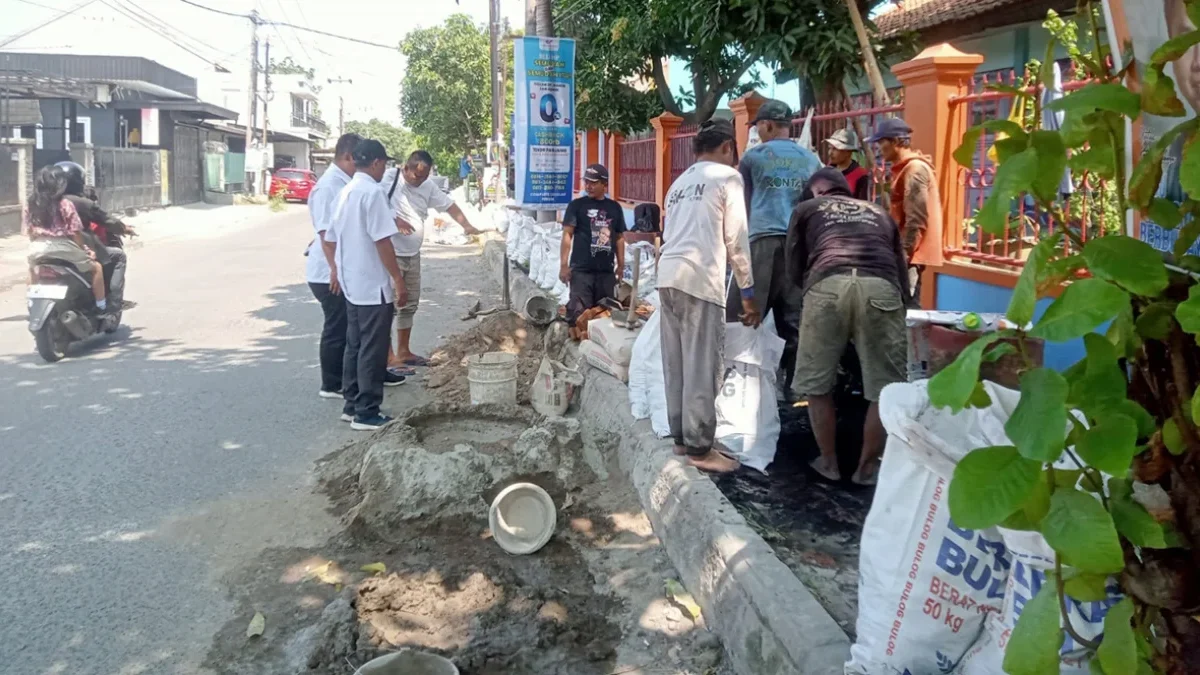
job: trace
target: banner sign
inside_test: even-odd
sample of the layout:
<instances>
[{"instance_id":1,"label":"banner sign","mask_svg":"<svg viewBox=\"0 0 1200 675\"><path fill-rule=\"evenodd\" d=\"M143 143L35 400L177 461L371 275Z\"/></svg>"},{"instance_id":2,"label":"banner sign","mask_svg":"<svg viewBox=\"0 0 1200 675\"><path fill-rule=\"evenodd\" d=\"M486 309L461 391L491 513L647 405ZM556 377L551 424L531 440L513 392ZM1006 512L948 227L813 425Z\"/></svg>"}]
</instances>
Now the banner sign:
<instances>
[{"instance_id":1,"label":"banner sign","mask_svg":"<svg viewBox=\"0 0 1200 675\"><path fill-rule=\"evenodd\" d=\"M571 200L574 182L575 108L574 77L575 40L562 38L525 37L516 40L514 53L515 83L514 139L516 180L516 200L521 206L545 210L565 208Z\"/></svg>"}]
</instances>

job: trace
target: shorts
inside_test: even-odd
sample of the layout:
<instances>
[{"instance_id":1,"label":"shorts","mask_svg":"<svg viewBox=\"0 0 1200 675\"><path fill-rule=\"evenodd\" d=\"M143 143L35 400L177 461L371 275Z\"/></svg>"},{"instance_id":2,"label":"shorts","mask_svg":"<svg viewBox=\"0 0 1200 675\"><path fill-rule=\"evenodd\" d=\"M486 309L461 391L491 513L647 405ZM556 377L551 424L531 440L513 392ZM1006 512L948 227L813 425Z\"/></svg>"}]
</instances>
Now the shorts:
<instances>
[{"instance_id":1,"label":"shorts","mask_svg":"<svg viewBox=\"0 0 1200 675\"><path fill-rule=\"evenodd\" d=\"M28 253L28 261L30 265L49 260L54 260L71 265L79 272L91 276L94 262L86 250L75 243L72 239L62 238L43 238L31 241Z\"/></svg>"},{"instance_id":2,"label":"shorts","mask_svg":"<svg viewBox=\"0 0 1200 675\"><path fill-rule=\"evenodd\" d=\"M881 390L889 384L907 380L907 335L905 325L906 312L899 289L886 279L859 275L855 269L849 272L828 277L813 285L804 296L800 333L800 348L792 390L801 395L829 395L836 384L838 365L849 340L853 340L861 365L865 399L877 402Z\"/></svg>"},{"instance_id":3,"label":"shorts","mask_svg":"<svg viewBox=\"0 0 1200 675\"><path fill-rule=\"evenodd\" d=\"M419 304L421 288L421 259L419 253L412 256L397 256L396 260L407 292L407 303L397 311L394 324L396 329L411 329L413 325L413 319Z\"/></svg>"}]
</instances>

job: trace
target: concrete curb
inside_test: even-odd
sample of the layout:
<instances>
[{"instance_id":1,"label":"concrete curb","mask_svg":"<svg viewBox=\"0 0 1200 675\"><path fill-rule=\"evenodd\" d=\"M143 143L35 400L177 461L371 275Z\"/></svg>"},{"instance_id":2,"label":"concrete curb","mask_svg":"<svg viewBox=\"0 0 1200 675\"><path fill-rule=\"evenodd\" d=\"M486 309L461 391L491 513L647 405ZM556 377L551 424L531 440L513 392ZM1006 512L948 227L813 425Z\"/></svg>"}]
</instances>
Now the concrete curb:
<instances>
[{"instance_id":1,"label":"concrete curb","mask_svg":"<svg viewBox=\"0 0 1200 675\"><path fill-rule=\"evenodd\" d=\"M630 412L627 386L591 367L579 401L585 439L604 452L616 451L622 471L629 477L654 528L685 585L702 608L707 624L721 639L739 675L842 675L851 643L843 630L759 535L753 531L710 479L672 454L670 441L657 438L647 420L635 421Z\"/></svg>"}]
</instances>

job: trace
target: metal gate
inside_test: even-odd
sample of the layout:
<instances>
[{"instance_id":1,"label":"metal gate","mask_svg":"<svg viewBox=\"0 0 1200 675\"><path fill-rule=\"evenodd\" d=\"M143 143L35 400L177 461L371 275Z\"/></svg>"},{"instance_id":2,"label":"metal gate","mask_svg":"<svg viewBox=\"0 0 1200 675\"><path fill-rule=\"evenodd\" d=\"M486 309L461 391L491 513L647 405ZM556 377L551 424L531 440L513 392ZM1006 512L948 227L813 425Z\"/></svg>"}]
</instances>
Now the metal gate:
<instances>
[{"instance_id":1,"label":"metal gate","mask_svg":"<svg viewBox=\"0 0 1200 675\"><path fill-rule=\"evenodd\" d=\"M172 204L177 205L203 201L203 169L202 136L198 128L176 125L174 129L174 148L171 155L170 187Z\"/></svg>"},{"instance_id":2,"label":"metal gate","mask_svg":"<svg viewBox=\"0 0 1200 675\"><path fill-rule=\"evenodd\" d=\"M95 149L95 181L101 207L109 211L120 212L126 209L142 209L162 206L160 154L157 150L103 147Z\"/></svg>"},{"instance_id":3,"label":"metal gate","mask_svg":"<svg viewBox=\"0 0 1200 675\"><path fill-rule=\"evenodd\" d=\"M0 207L11 206L20 206L20 183L23 179L20 170L20 164L16 150L11 150L0 142Z\"/></svg>"}]
</instances>

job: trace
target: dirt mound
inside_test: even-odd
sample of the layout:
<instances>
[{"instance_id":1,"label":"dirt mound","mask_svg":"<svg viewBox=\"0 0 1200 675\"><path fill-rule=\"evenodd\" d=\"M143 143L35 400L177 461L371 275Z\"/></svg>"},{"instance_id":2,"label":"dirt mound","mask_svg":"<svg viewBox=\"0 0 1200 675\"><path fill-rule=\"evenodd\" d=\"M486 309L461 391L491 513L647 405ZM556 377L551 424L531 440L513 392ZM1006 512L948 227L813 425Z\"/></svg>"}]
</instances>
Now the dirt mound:
<instances>
[{"instance_id":1,"label":"dirt mound","mask_svg":"<svg viewBox=\"0 0 1200 675\"><path fill-rule=\"evenodd\" d=\"M465 332L452 336L436 349L431 356L432 366L427 373L427 388L434 391L438 400L449 403L469 403L470 398L467 374L467 358L489 352L503 352L518 355L518 403L529 404L529 384L539 368L544 352L543 343L546 329L529 322L515 312L503 312L488 317Z\"/></svg>"}]
</instances>

